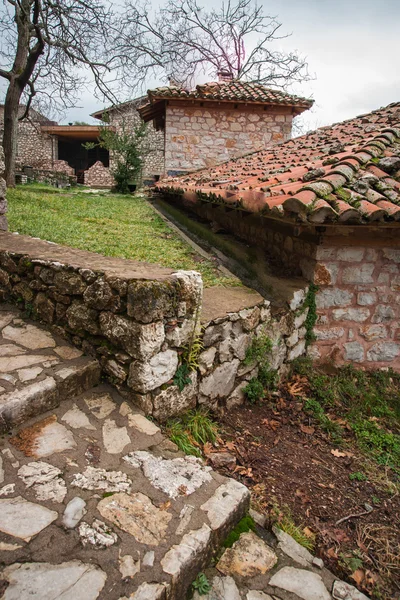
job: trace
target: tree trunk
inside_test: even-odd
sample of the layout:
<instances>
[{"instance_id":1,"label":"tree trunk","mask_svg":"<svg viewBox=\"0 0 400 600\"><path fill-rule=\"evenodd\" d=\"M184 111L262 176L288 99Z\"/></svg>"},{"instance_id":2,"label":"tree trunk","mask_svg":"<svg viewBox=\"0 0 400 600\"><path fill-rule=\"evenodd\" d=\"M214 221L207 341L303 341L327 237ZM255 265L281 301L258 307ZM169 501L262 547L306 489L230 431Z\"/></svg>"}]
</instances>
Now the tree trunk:
<instances>
[{"instance_id":1,"label":"tree trunk","mask_svg":"<svg viewBox=\"0 0 400 600\"><path fill-rule=\"evenodd\" d=\"M7 187L15 187L15 166L17 153L18 135L18 127L19 105L21 96L23 91L14 77L10 82L6 96L4 110L4 122L3 143L5 162L5 176Z\"/></svg>"}]
</instances>

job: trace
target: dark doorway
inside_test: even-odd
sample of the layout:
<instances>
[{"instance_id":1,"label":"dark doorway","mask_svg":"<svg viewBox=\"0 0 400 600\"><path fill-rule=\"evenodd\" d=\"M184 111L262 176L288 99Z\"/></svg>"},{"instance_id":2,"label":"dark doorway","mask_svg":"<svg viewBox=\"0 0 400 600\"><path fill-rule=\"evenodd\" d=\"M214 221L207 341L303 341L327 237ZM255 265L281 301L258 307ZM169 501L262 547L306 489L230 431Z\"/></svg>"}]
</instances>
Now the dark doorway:
<instances>
[{"instance_id":1,"label":"dark doorway","mask_svg":"<svg viewBox=\"0 0 400 600\"><path fill-rule=\"evenodd\" d=\"M67 138L62 138L61 135L58 139L58 160L64 160L73 168L74 168L78 183L84 183L84 172L92 166L98 161L101 161L105 167L109 167L109 151L103 148L97 146L89 150L88 150L82 146L89 140L81 139L75 140Z\"/></svg>"}]
</instances>

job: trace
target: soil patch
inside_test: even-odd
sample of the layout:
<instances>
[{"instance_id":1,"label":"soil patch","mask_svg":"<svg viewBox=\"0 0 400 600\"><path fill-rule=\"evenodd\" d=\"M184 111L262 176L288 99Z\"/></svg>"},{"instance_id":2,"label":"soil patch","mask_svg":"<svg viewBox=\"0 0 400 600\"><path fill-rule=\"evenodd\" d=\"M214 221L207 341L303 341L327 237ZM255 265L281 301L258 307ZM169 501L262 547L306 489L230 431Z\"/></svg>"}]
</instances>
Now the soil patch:
<instances>
[{"instance_id":1,"label":"soil patch","mask_svg":"<svg viewBox=\"0 0 400 600\"><path fill-rule=\"evenodd\" d=\"M304 409L305 400L297 395L293 383L283 386L258 405L245 405L231 410L220 420L222 449L236 456L236 467L218 469L223 473L230 475L249 486L252 492L254 508L268 515L271 524L283 515L288 516L309 536L315 535L315 552L337 576L348 581L373 597L387 600L400 597L400 497L397 486L393 481L393 471L371 462L356 447L353 433L343 419L344 438L339 447Z\"/></svg>"}]
</instances>

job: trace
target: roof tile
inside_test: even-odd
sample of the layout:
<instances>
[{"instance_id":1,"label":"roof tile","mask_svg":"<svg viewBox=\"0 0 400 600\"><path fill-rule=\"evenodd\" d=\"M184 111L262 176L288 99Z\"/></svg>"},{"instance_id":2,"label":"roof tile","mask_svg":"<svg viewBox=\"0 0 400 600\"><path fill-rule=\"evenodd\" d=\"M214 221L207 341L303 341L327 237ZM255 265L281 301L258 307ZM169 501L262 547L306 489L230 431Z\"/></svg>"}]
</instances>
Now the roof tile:
<instances>
[{"instance_id":1,"label":"roof tile","mask_svg":"<svg viewBox=\"0 0 400 600\"><path fill-rule=\"evenodd\" d=\"M383 159L400 157L400 103L394 103L386 107L353 119L322 128L273 147L241 157L210 169L197 172L178 178L167 178L158 184L159 191L173 187L195 191L203 201L212 201L219 193L220 201L240 209L265 215L272 213L281 219L315 223L331 222L368 224L372 222L378 224L388 222L396 223L400 222L400 170L396 170L396 161ZM303 181L308 173L322 168L324 174L317 173L317 178ZM386 166L387 173L379 167L378 163Z\"/></svg>"}]
</instances>

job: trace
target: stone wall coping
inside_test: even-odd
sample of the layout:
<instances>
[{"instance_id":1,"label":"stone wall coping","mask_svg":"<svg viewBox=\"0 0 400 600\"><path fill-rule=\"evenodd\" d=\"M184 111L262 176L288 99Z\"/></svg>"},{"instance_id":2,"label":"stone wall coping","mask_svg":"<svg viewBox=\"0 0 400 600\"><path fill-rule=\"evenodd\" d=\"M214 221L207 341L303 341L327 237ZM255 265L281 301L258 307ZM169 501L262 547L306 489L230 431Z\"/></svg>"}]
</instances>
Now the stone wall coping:
<instances>
[{"instance_id":1,"label":"stone wall coping","mask_svg":"<svg viewBox=\"0 0 400 600\"><path fill-rule=\"evenodd\" d=\"M128 280L165 280L178 271L162 267L154 264L115 257L106 257L99 254L60 245L40 239L14 233L0 232L0 252L8 252L23 255L27 255L33 260L41 260L54 262L80 269L88 269L98 273L103 273L108 276Z\"/></svg>"},{"instance_id":2,"label":"stone wall coping","mask_svg":"<svg viewBox=\"0 0 400 600\"><path fill-rule=\"evenodd\" d=\"M222 317L226 317L227 313L237 313L244 309L252 308L263 303L265 299L257 292L245 287L233 287L229 288L221 287L212 287L203 289L203 298L201 320L202 323L208 323Z\"/></svg>"}]
</instances>

